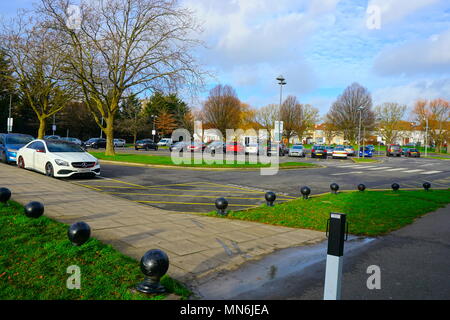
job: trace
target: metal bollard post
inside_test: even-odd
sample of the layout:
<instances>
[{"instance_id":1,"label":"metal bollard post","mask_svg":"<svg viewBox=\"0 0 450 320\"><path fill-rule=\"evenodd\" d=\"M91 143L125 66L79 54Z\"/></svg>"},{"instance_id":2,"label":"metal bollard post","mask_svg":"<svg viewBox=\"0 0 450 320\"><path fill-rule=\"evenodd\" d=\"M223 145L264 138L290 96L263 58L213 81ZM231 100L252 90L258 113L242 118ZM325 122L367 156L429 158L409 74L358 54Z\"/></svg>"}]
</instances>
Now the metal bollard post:
<instances>
[{"instance_id":1,"label":"metal bollard post","mask_svg":"<svg viewBox=\"0 0 450 320\"><path fill-rule=\"evenodd\" d=\"M346 214L338 213L331 213L330 218L327 223L327 229L328 245L326 265L325 283L324 290L324 300L340 300L341 296L341 286L342 272L344 248L344 241L347 240L348 229L346 230L347 225L346 222Z\"/></svg>"}]
</instances>

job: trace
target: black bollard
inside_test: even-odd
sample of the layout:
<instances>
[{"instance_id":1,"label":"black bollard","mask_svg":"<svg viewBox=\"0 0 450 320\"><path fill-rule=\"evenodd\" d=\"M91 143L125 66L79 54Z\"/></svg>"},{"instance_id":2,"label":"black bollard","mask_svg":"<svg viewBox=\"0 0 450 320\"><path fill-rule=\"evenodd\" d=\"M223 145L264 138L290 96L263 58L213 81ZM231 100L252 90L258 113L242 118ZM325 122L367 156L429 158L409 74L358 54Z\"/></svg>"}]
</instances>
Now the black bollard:
<instances>
[{"instance_id":1,"label":"black bollard","mask_svg":"<svg viewBox=\"0 0 450 320\"><path fill-rule=\"evenodd\" d=\"M308 199L308 197L311 193L311 189L307 186L305 186L301 188L300 191L303 196L303 199Z\"/></svg>"},{"instance_id":2,"label":"black bollard","mask_svg":"<svg viewBox=\"0 0 450 320\"><path fill-rule=\"evenodd\" d=\"M42 203L35 201L33 201L24 206L24 212L27 217L34 218L38 218L43 215L44 211L44 206Z\"/></svg>"},{"instance_id":3,"label":"black bollard","mask_svg":"<svg viewBox=\"0 0 450 320\"><path fill-rule=\"evenodd\" d=\"M69 227L67 235L72 244L76 246L80 246L85 243L89 240L91 234L91 230L89 225L87 223L83 222L76 222Z\"/></svg>"},{"instance_id":4,"label":"black bollard","mask_svg":"<svg viewBox=\"0 0 450 320\"><path fill-rule=\"evenodd\" d=\"M215 205L218 210L217 209L217 213L220 215L226 215L226 209L228 206L228 201L224 198L218 198L217 200L216 198Z\"/></svg>"},{"instance_id":5,"label":"black bollard","mask_svg":"<svg viewBox=\"0 0 450 320\"><path fill-rule=\"evenodd\" d=\"M424 187L425 191L429 191L429 190L431 187L431 183L427 182L424 182L423 185L423 189Z\"/></svg>"},{"instance_id":6,"label":"black bollard","mask_svg":"<svg viewBox=\"0 0 450 320\"><path fill-rule=\"evenodd\" d=\"M267 192L265 195L266 202L267 206L271 207L275 205L273 204L276 199L276 194L273 192Z\"/></svg>"},{"instance_id":7,"label":"black bollard","mask_svg":"<svg viewBox=\"0 0 450 320\"><path fill-rule=\"evenodd\" d=\"M11 196L11 191L7 188L2 188L4 187L0 188L0 202L6 205L8 204L6 203L10 200Z\"/></svg>"},{"instance_id":8,"label":"black bollard","mask_svg":"<svg viewBox=\"0 0 450 320\"><path fill-rule=\"evenodd\" d=\"M362 192L363 191L365 191L366 187L364 184L359 184L357 188L358 188L358 190Z\"/></svg>"},{"instance_id":9,"label":"black bollard","mask_svg":"<svg viewBox=\"0 0 450 320\"><path fill-rule=\"evenodd\" d=\"M400 187L401 186L397 183L393 183L391 187L392 187L393 191L398 191Z\"/></svg>"},{"instance_id":10,"label":"black bollard","mask_svg":"<svg viewBox=\"0 0 450 320\"><path fill-rule=\"evenodd\" d=\"M149 294L160 293L166 292L166 289L160 283L161 277L165 275L169 267L169 259L167 255L164 251L157 249L153 249L148 251L147 251L141 259L140 264L141 270L145 276L144 282L139 283L136 287L136 289L141 292Z\"/></svg>"},{"instance_id":11,"label":"black bollard","mask_svg":"<svg viewBox=\"0 0 450 320\"><path fill-rule=\"evenodd\" d=\"M331 193L337 194L337 192L339 189L339 185L335 183L332 183L330 186L331 191L333 192Z\"/></svg>"}]
</instances>

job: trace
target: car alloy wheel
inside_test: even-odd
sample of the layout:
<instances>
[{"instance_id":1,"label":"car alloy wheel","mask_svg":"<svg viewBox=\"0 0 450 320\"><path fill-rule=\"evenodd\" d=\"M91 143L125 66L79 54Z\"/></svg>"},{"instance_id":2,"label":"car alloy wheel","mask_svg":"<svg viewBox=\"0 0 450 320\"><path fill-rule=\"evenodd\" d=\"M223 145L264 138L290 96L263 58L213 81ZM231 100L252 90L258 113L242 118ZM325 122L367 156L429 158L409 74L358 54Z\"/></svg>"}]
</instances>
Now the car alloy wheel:
<instances>
[{"instance_id":1,"label":"car alloy wheel","mask_svg":"<svg viewBox=\"0 0 450 320\"><path fill-rule=\"evenodd\" d=\"M54 172L52 164L49 162L46 164L45 171L46 176L50 177L54 177Z\"/></svg>"}]
</instances>

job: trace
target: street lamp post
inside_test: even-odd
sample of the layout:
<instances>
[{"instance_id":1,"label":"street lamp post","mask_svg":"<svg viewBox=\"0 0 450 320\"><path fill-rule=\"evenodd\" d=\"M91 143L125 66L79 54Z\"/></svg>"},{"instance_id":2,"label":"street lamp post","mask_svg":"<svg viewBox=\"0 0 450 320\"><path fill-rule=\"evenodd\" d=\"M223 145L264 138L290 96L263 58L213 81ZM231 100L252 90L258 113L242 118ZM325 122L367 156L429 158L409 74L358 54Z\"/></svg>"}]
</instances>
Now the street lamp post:
<instances>
[{"instance_id":1,"label":"street lamp post","mask_svg":"<svg viewBox=\"0 0 450 320\"><path fill-rule=\"evenodd\" d=\"M426 118L426 126L425 141L425 157L427 157L427 153L428 141L428 118Z\"/></svg>"},{"instance_id":2,"label":"street lamp post","mask_svg":"<svg viewBox=\"0 0 450 320\"><path fill-rule=\"evenodd\" d=\"M284 77L281 75L276 78L276 80L280 81L278 83L280 86L280 95L279 112L281 111L282 99L282 90L283 86L287 84ZM281 114L279 113L278 119L279 117L278 131L280 131L281 125ZM277 137L279 133L279 141L275 141L280 143L281 139L281 132L277 132Z\"/></svg>"},{"instance_id":3,"label":"street lamp post","mask_svg":"<svg viewBox=\"0 0 450 320\"><path fill-rule=\"evenodd\" d=\"M100 139L102 139L103 130L101 127L100 134ZM102 115L101 121L101 125L103 128L103 125L104 119Z\"/></svg>"},{"instance_id":4,"label":"street lamp post","mask_svg":"<svg viewBox=\"0 0 450 320\"><path fill-rule=\"evenodd\" d=\"M153 140L155 143L155 136L156 132L155 123L155 119L158 117L155 115L151 115L151 117L153 120L153 131L152 129Z\"/></svg>"},{"instance_id":5,"label":"street lamp post","mask_svg":"<svg viewBox=\"0 0 450 320\"><path fill-rule=\"evenodd\" d=\"M5 89L1 91L4 92L9 93L10 96L9 109L8 117L7 122L7 133L11 133L12 129L12 96L11 92L7 89Z\"/></svg>"},{"instance_id":6,"label":"street lamp post","mask_svg":"<svg viewBox=\"0 0 450 320\"><path fill-rule=\"evenodd\" d=\"M363 107L361 106L356 110L358 110L360 114L359 125L358 142L358 158L360 158L359 151L360 151L361 135L361 127L362 113ZM363 154L364 156L364 152L363 150Z\"/></svg>"}]
</instances>

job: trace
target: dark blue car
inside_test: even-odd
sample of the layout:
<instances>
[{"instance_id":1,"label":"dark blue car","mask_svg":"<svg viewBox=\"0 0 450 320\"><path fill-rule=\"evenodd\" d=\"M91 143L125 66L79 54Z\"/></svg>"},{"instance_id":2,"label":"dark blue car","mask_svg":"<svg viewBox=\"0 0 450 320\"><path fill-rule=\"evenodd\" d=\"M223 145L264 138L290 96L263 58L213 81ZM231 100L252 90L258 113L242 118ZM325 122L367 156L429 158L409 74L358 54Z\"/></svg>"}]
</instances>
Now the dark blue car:
<instances>
[{"instance_id":1,"label":"dark blue car","mask_svg":"<svg viewBox=\"0 0 450 320\"><path fill-rule=\"evenodd\" d=\"M20 148L24 146L28 143L34 140L33 136L22 134L8 133L10 134L0 134L0 157L1 161L5 163L9 163L16 162L16 153Z\"/></svg>"},{"instance_id":2,"label":"dark blue car","mask_svg":"<svg viewBox=\"0 0 450 320\"><path fill-rule=\"evenodd\" d=\"M371 149L372 148L366 147L364 149L364 157L372 157L373 155L373 153ZM363 155L362 148L363 150L362 146L359 151L359 157L363 157Z\"/></svg>"}]
</instances>

